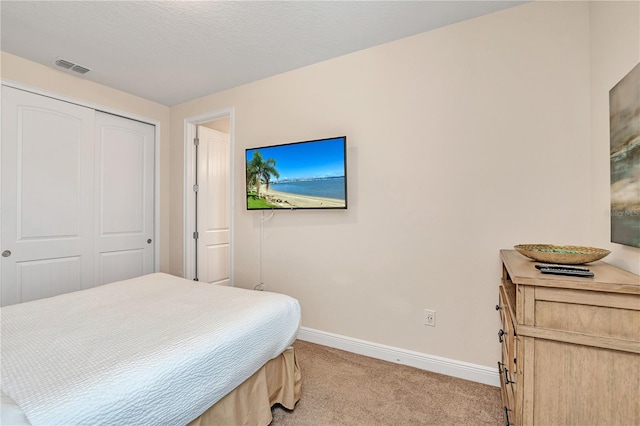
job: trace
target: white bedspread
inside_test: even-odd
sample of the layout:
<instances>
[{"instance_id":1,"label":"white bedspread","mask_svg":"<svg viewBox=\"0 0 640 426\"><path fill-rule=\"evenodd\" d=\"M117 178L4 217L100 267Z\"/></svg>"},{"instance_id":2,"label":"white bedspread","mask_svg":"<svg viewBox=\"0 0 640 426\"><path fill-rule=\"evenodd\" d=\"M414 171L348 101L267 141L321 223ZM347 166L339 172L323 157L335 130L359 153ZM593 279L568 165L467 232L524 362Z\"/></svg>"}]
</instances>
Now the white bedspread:
<instances>
[{"instance_id":1,"label":"white bedspread","mask_svg":"<svg viewBox=\"0 0 640 426\"><path fill-rule=\"evenodd\" d=\"M107 424L112 425L178 425L188 423L249 377L267 361L277 356L294 341L299 327L300 309L298 301L286 295L199 283L160 273L101 286L88 290L1 308L1 389L17 403L33 425Z\"/></svg>"}]
</instances>

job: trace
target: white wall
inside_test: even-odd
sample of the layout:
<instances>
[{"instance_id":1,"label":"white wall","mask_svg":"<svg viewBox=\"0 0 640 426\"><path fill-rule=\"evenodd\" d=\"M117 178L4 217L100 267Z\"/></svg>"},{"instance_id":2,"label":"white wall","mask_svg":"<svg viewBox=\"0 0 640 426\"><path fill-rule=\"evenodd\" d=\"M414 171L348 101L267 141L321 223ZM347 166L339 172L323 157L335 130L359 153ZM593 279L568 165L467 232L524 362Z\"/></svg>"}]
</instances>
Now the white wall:
<instances>
[{"instance_id":1,"label":"white wall","mask_svg":"<svg viewBox=\"0 0 640 426\"><path fill-rule=\"evenodd\" d=\"M170 167L169 156L169 120L170 108L127 93L107 87L73 75L47 67L5 52L1 52L0 60L1 64L0 76L4 82L15 82L31 88L39 89L62 97L111 109L120 112L127 113L157 121L160 125L160 185L160 270L168 273L170 268L169 257L170 253L169 246L170 242L169 233L169 171Z\"/></svg>"},{"instance_id":2,"label":"white wall","mask_svg":"<svg viewBox=\"0 0 640 426\"><path fill-rule=\"evenodd\" d=\"M264 227L264 281L268 290L290 294L301 301L304 327L420 352L493 367L499 356L498 317L494 309L500 274L499 250L521 243L591 244L591 185L589 5L582 2L543 2L533 3L334 59L172 107L172 268L179 273L181 231L173 224L181 223L183 118L227 107L235 107L235 242L235 286L252 288L259 282L259 213L244 210L244 148L347 134L349 146L349 209L345 211L312 211L278 212ZM437 325L434 329L421 324L425 307L437 310Z\"/></svg>"},{"instance_id":3,"label":"white wall","mask_svg":"<svg viewBox=\"0 0 640 426\"><path fill-rule=\"evenodd\" d=\"M610 222L609 213L610 209L609 116L609 91L616 84L636 65L640 62L640 2L616 1L590 2L591 54L590 68L591 96L592 168L592 227L593 233L592 244L598 247L607 248L613 252L604 260L640 275L640 249L611 243Z\"/></svg>"}]
</instances>

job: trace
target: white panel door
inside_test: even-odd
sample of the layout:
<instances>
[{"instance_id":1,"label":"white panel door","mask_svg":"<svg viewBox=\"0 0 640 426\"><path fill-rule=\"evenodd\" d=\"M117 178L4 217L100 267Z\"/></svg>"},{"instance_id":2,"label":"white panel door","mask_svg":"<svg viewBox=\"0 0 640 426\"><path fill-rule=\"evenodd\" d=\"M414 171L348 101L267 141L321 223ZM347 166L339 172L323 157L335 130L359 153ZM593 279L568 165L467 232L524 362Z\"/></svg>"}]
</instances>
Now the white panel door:
<instances>
[{"instance_id":1,"label":"white panel door","mask_svg":"<svg viewBox=\"0 0 640 426\"><path fill-rule=\"evenodd\" d=\"M1 177L1 280L0 304L4 306L91 287L93 283L93 218L94 214L93 169L94 147L91 142L94 136L94 110L8 87L2 86Z\"/></svg>"},{"instance_id":2,"label":"white panel door","mask_svg":"<svg viewBox=\"0 0 640 426\"><path fill-rule=\"evenodd\" d=\"M203 126L198 126L199 148L198 153L198 186L199 184L197 213L198 219L198 281L228 285L230 280L230 148L229 135Z\"/></svg>"},{"instance_id":3,"label":"white panel door","mask_svg":"<svg viewBox=\"0 0 640 426\"><path fill-rule=\"evenodd\" d=\"M97 254L96 283L102 284L135 277L154 271L154 244L152 240L154 233L154 161L155 127L148 124L96 111L96 145L95 150L96 196L96 250Z\"/></svg>"}]
</instances>

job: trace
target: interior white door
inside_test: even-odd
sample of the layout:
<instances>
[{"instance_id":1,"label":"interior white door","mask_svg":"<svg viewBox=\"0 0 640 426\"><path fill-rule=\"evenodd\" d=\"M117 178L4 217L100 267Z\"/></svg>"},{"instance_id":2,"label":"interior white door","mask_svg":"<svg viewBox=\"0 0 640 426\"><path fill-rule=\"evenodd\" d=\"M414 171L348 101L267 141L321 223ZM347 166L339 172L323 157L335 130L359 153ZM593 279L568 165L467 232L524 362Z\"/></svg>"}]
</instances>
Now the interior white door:
<instances>
[{"instance_id":1,"label":"interior white door","mask_svg":"<svg viewBox=\"0 0 640 426\"><path fill-rule=\"evenodd\" d=\"M97 254L96 283L102 284L130 278L153 272L154 268L154 162L155 126L102 112L96 112L96 149L95 157L96 189L95 194L97 215L96 220L96 250Z\"/></svg>"},{"instance_id":2,"label":"interior white door","mask_svg":"<svg viewBox=\"0 0 640 426\"><path fill-rule=\"evenodd\" d=\"M93 217L94 213L93 170L94 145L85 141L93 139L95 110L4 86L2 90L1 173L1 238L2 262L0 304L4 306L91 287L93 283Z\"/></svg>"},{"instance_id":3,"label":"interior white door","mask_svg":"<svg viewBox=\"0 0 640 426\"><path fill-rule=\"evenodd\" d=\"M197 230L198 234L197 247L198 277L199 281L225 285L229 285L230 276L230 142L228 134L202 126L198 126L199 145L198 150L198 183Z\"/></svg>"}]
</instances>

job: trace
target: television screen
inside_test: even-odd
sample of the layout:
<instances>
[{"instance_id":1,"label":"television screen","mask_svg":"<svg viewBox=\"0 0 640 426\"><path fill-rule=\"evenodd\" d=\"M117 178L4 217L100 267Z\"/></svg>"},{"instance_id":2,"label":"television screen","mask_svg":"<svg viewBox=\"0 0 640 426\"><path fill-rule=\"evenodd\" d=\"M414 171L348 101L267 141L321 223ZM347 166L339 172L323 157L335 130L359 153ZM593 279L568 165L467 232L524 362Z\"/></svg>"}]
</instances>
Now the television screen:
<instances>
[{"instance_id":1,"label":"television screen","mask_svg":"<svg viewBox=\"0 0 640 426\"><path fill-rule=\"evenodd\" d=\"M332 138L246 149L246 193L248 210L281 209L347 209L346 158L346 136Z\"/></svg>"}]
</instances>

